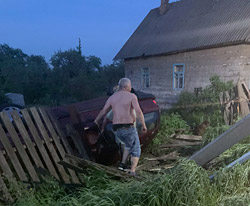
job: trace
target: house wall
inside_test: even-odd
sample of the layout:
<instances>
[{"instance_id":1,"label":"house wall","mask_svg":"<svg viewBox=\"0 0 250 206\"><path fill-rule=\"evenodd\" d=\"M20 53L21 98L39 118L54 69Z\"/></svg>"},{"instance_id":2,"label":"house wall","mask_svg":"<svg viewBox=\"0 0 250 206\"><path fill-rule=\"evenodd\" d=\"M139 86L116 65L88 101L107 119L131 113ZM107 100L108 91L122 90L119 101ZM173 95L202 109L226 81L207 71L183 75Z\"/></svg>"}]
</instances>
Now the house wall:
<instances>
[{"instance_id":1,"label":"house wall","mask_svg":"<svg viewBox=\"0 0 250 206\"><path fill-rule=\"evenodd\" d=\"M131 79L134 89L154 94L158 103L162 109L166 109L170 108L172 104L176 102L181 91L173 90L173 64L185 64L184 85L184 91L194 92L194 88L200 87L204 88L210 84L209 78L214 75L219 75L221 80L224 81L233 80L235 84L239 79L245 81L246 85L249 85L250 73L250 45L237 45L235 46L230 46L196 51L180 53L179 54L164 56L142 58L127 60L125 60L125 76ZM141 88L141 69L144 67L150 67L150 88Z\"/></svg>"}]
</instances>

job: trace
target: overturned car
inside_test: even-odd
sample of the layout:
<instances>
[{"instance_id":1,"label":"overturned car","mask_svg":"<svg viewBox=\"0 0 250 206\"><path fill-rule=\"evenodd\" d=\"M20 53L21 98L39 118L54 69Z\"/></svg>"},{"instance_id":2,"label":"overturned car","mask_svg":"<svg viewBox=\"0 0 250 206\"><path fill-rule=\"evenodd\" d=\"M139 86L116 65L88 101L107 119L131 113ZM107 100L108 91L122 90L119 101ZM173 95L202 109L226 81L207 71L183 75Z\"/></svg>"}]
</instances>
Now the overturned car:
<instances>
[{"instance_id":1,"label":"overturned car","mask_svg":"<svg viewBox=\"0 0 250 206\"><path fill-rule=\"evenodd\" d=\"M72 148L74 148L75 155L83 156L80 150L85 150L86 155L89 159L106 165L111 164L119 160L120 156L120 152L119 147L116 142L114 132L112 128L112 122L108 121L105 125L103 132L94 122L95 118L104 106L106 101L108 97L99 98L77 103L71 105L53 108L53 111L60 124L65 131L67 130L67 125L72 124L72 122L75 126L74 129L79 131L78 142L71 139L69 134L67 139ZM160 117L159 106L158 106L154 96L152 94L148 94L138 91L134 92L138 99L141 108L144 115L146 125L148 129L146 134L141 134L141 125L139 121L136 122L136 126L138 130L142 150L146 148L152 140L157 133L159 127ZM77 144L81 144L84 146L81 147ZM68 131L66 133L70 133Z\"/></svg>"}]
</instances>

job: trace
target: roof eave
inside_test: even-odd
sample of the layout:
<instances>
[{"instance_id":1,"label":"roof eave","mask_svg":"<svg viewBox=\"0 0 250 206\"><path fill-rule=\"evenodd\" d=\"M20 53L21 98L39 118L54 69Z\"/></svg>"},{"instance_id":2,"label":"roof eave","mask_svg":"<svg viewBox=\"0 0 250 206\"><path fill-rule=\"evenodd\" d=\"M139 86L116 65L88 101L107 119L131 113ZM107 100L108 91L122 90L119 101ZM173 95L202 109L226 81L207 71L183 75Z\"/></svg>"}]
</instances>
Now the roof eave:
<instances>
[{"instance_id":1,"label":"roof eave","mask_svg":"<svg viewBox=\"0 0 250 206\"><path fill-rule=\"evenodd\" d=\"M202 50L216 48L229 46L233 46L243 44L249 45L250 44L249 40L241 40L243 41L239 41L224 43L218 44L205 46L194 48L187 49L174 51L160 53L156 54L152 54L146 55L144 54L139 56L127 57L121 57L123 56L121 55L119 55L119 53L115 56L114 60L127 60L143 58L147 58L161 56L175 55L176 54L187 52L197 51ZM120 57L118 56L122 56Z\"/></svg>"}]
</instances>

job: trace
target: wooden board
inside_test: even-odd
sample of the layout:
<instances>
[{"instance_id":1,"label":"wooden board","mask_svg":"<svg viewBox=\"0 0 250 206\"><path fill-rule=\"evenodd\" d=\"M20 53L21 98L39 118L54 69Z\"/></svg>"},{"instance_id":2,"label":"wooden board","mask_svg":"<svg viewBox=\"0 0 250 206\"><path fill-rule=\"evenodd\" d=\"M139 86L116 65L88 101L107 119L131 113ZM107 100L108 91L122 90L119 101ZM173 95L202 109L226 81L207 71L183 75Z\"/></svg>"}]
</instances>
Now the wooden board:
<instances>
[{"instance_id":1,"label":"wooden board","mask_svg":"<svg viewBox=\"0 0 250 206\"><path fill-rule=\"evenodd\" d=\"M61 143L60 142L60 138L57 134L45 110L41 108L38 109L50 133L52 137L62 158L64 159L66 153ZM74 183L80 183L75 172L72 170L70 169L68 170L71 176Z\"/></svg>"},{"instance_id":2,"label":"wooden board","mask_svg":"<svg viewBox=\"0 0 250 206\"><path fill-rule=\"evenodd\" d=\"M146 160L151 161L167 160L175 160L179 158L179 153L176 151L173 152L159 157L149 158L145 158Z\"/></svg>"},{"instance_id":3,"label":"wooden board","mask_svg":"<svg viewBox=\"0 0 250 206\"><path fill-rule=\"evenodd\" d=\"M64 133L56 126L55 122L53 123L48 114L44 109L30 108L31 113L26 109L22 110L22 119L16 111L12 111L11 115L13 118L11 121L6 113L2 112L0 116L4 126L4 129L0 123L0 144L3 146L0 151L0 190L4 196L4 200L13 200L9 194L7 185L12 184L17 184L18 179L19 180L30 184L30 181L35 182L41 182L38 175L39 171L43 174L51 175L58 179L63 181L68 184L75 183L80 184L80 181L75 171L70 168L71 165L69 160L64 159L66 152L61 142L62 137L59 135ZM64 163L65 167L59 164L60 160ZM68 146L68 151L70 151L70 147ZM6 179L2 179L3 175Z\"/></svg>"},{"instance_id":4,"label":"wooden board","mask_svg":"<svg viewBox=\"0 0 250 206\"><path fill-rule=\"evenodd\" d=\"M53 112L49 109L47 107L46 112L47 112L49 119L50 117L51 122L53 125L56 131L59 135L61 139L63 145L65 149L68 154L73 154L72 148L70 146L67 140L67 138L65 134L62 130L62 128L61 128L59 123L53 114ZM75 176L71 170L70 173L72 177L73 182L76 183L80 183L80 181L77 176L76 174ZM65 161L67 161L66 159Z\"/></svg>"},{"instance_id":5,"label":"wooden board","mask_svg":"<svg viewBox=\"0 0 250 206\"><path fill-rule=\"evenodd\" d=\"M61 138L61 140L65 149L68 154L73 154L72 148L69 145L68 141L67 141L65 133L63 132L61 126L60 128L60 124L53 114L53 111L51 109L47 108L46 109L47 113L49 117L50 118L52 123L54 126L54 127Z\"/></svg>"},{"instance_id":6,"label":"wooden board","mask_svg":"<svg viewBox=\"0 0 250 206\"><path fill-rule=\"evenodd\" d=\"M244 117L249 114L248 99L248 98L245 94L243 90L242 85L241 83L238 83L237 86L239 100L240 108L240 113L241 117Z\"/></svg>"},{"instance_id":7,"label":"wooden board","mask_svg":"<svg viewBox=\"0 0 250 206\"><path fill-rule=\"evenodd\" d=\"M29 135L25 127L24 126L22 121L17 111L13 111L12 114L13 119L24 141L30 153L32 158L36 165L36 167L39 167L44 168L43 163L42 163L36 150L30 136Z\"/></svg>"},{"instance_id":8,"label":"wooden board","mask_svg":"<svg viewBox=\"0 0 250 206\"><path fill-rule=\"evenodd\" d=\"M30 110L35 120L37 126L50 152L57 167L64 182L66 183L70 183L70 180L68 175L65 170L63 166L57 163L61 160L59 157L54 146L50 140L50 138L47 132L46 128L45 128L41 118L40 117L38 111L35 109L37 108L31 107Z\"/></svg>"},{"instance_id":9,"label":"wooden board","mask_svg":"<svg viewBox=\"0 0 250 206\"><path fill-rule=\"evenodd\" d=\"M9 140L6 135L1 125L0 126L0 139L9 158L18 176L21 181L28 181L28 179L20 163L19 159L18 159L16 154L9 141Z\"/></svg>"},{"instance_id":10,"label":"wooden board","mask_svg":"<svg viewBox=\"0 0 250 206\"><path fill-rule=\"evenodd\" d=\"M159 164L159 161L155 160L156 161L147 161L146 163L139 165L136 167L136 171L147 170L148 170Z\"/></svg>"},{"instance_id":11,"label":"wooden board","mask_svg":"<svg viewBox=\"0 0 250 206\"><path fill-rule=\"evenodd\" d=\"M8 116L5 112L2 112L0 115L7 129L9 134L10 134L11 138L14 143L17 150L22 159L25 166L29 174L34 182L40 182L40 180L36 173L36 172L33 165L30 160L24 148L22 143L19 138L19 137Z\"/></svg>"},{"instance_id":12,"label":"wooden board","mask_svg":"<svg viewBox=\"0 0 250 206\"><path fill-rule=\"evenodd\" d=\"M160 145L160 148L170 148L179 147L194 146L199 145L202 143L198 141L192 141L194 142L182 140L173 140L168 144Z\"/></svg>"},{"instance_id":13,"label":"wooden board","mask_svg":"<svg viewBox=\"0 0 250 206\"><path fill-rule=\"evenodd\" d=\"M104 172L113 176L119 177L122 178L131 178L132 176L127 173L123 172L124 171L120 171L117 169L113 168L103 165L90 161L86 160L82 158L76 157L72 155L66 154L66 159L70 160L72 160L68 162L70 162L74 165L81 168L82 167L87 167L91 169L93 169ZM135 177L139 179L141 178L139 177Z\"/></svg>"},{"instance_id":14,"label":"wooden board","mask_svg":"<svg viewBox=\"0 0 250 206\"><path fill-rule=\"evenodd\" d=\"M250 99L250 93L248 88L245 83L246 82L242 82L243 91L244 91L248 99L249 101Z\"/></svg>"},{"instance_id":15,"label":"wooden board","mask_svg":"<svg viewBox=\"0 0 250 206\"><path fill-rule=\"evenodd\" d=\"M5 158L3 153L1 149L0 152L0 167L3 172L3 175L7 178L9 182L13 182L14 181L14 177L13 173L10 168L8 162L7 164L6 158Z\"/></svg>"},{"instance_id":16,"label":"wooden board","mask_svg":"<svg viewBox=\"0 0 250 206\"><path fill-rule=\"evenodd\" d=\"M37 145L41 155L47 167L47 168L51 174L53 176L57 179L59 180L60 179L53 164L51 159L50 158L48 153L47 152L43 142L39 135L37 130L29 114L27 109L23 109L25 110L22 110L22 114L25 121L27 125L28 126L32 136Z\"/></svg>"},{"instance_id":17,"label":"wooden board","mask_svg":"<svg viewBox=\"0 0 250 206\"><path fill-rule=\"evenodd\" d=\"M3 194L3 199L1 200L7 200L11 202L13 202L13 199L10 194L7 187L6 186L4 182L1 173L0 176L0 193L2 190Z\"/></svg>"},{"instance_id":18,"label":"wooden board","mask_svg":"<svg viewBox=\"0 0 250 206\"><path fill-rule=\"evenodd\" d=\"M223 96L224 95L223 92L220 92L219 97L220 104L222 107L224 103Z\"/></svg>"},{"instance_id":19,"label":"wooden board","mask_svg":"<svg viewBox=\"0 0 250 206\"><path fill-rule=\"evenodd\" d=\"M192 135L186 135L182 134L184 135L179 135L174 138L182 140L199 141L202 141L202 136Z\"/></svg>"},{"instance_id":20,"label":"wooden board","mask_svg":"<svg viewBox=\"0 0 250 206\"><path fill-rule=\"evenodd\" d=\"M68 109L70 116L71 124L67 125L66 124L66 128L69 135L70 134L75 145L78 150L78 151L82 158L87 159L85 160L90 160L91 156L91 153L85 145L88 142L84 142L85 140L84 136L83 127L79 113L76 108L75 106L69 106Z\"/></svg>"}]
</instances>

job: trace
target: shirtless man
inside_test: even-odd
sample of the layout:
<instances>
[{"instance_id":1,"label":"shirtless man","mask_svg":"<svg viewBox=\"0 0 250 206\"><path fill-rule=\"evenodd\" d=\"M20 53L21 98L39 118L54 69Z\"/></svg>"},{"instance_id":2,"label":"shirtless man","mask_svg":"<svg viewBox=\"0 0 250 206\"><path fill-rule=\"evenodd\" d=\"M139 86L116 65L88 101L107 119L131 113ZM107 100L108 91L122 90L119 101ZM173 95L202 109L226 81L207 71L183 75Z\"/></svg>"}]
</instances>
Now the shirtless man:
<instances>
[{"instance_id":1,"label":"shirtless man","mask_svg":"<svg viewBox=\"0 0 250 206\"><path fill-rule=\"evenodd\" d=\"M136 112L136 115L139 119L142 125L142 132L145 133L147 132L147 128L145 124L144 117L139 105L137 98L135 94L130 93L131 89L131 81L126 78L122 78L119 82L119 90L110 97L107 101L104 107L100 112L96 118L94 122L98 125L99 120L105 115L112 109L113 113L113 128L116 132L116 136L125 144L122 160L119 169L124 169L129 154L131 154L131 167L130 172L133 176L135 174L135 170L140 158L141 151L138 133L134 125L135 118L133 112L133 108Z\"/></svg>"}]
</instances>

